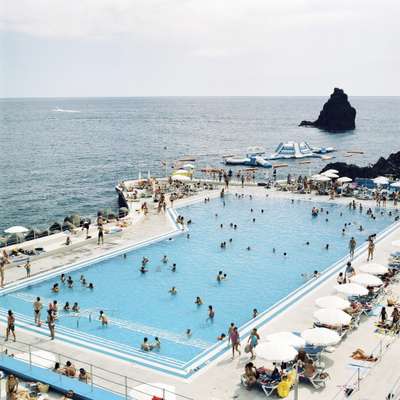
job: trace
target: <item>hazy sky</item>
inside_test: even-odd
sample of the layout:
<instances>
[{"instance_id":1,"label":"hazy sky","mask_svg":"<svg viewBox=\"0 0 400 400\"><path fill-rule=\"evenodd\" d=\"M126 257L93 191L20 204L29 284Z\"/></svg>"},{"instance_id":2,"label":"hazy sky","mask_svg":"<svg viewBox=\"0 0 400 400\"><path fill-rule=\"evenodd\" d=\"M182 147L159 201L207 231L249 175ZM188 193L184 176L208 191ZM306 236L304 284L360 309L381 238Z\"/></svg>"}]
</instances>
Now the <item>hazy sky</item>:
<instances>
[{"instance_id":1,"label":"hazy sky","mask_svg":"<svg viewBox=\"0 0 400 400\"><path fill-rule=\"evenodd\" d=\"M0 97L25 96L126 96L195 95L328 95L334 86L342 87L351 95L400 95L400 0L133 0L0 0Z\"/></svg>"}]
</instances>

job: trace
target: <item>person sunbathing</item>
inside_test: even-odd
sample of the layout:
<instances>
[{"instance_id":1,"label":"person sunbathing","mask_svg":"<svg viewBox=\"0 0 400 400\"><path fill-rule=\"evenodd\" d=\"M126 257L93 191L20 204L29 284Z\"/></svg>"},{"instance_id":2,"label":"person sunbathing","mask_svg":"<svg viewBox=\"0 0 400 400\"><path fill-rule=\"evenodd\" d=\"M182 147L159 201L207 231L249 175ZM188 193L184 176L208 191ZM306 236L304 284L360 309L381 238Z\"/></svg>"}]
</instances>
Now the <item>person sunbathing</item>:
<instances>
[{"instance_id":1,"label":"person sunbathing","mask_svg":"<svg viewBox=\"0 0 400 400\"><path fill-rule=\"evenodd\" d=\"M245 365L245 371L243 375L242 376L242 381L245 387L249 390L250 390L252 386L256 384L258 376L258 373L256 368L252 362L250 362Z\"/></svg>"},{"instance_id":2,"label":"person sunbathing","mask_svg":"<svg viewBox=\"0 0 400 400\"><path fill-rule=\"evenodd\" d=\"M356 360L358 360L374 362L378 360L377 358L372 356L373 355L368 356L362 349L358 348L353 352L351 357Z\"/></svg>"}]
</instances>

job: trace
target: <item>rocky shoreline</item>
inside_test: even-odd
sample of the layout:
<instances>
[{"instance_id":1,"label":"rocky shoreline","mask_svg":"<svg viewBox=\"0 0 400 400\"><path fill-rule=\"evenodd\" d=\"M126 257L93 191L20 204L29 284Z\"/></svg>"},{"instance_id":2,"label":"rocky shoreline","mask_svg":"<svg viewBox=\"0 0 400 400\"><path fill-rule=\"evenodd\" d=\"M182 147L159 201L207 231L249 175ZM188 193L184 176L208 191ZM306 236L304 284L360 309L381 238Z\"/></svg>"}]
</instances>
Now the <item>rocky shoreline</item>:
<instances>
[{"instance_id":1,"label":"rocky shoreline","mask_svg":"<svg viewBox=\"0 0 400 400\"><path fill-rule=\"evenodd\" d=\"M335 169L339 171L339 175L348 177L354 180L356 178L374 178L378 176L387 176L389 175L395 178L400 179L400 151L396 152L398 153L393 153L386 159L382 157L374 164L369 166L364 167L360 167L353 164L349 164L342 162L330 163L323 168L321 172L331 169Z\"/></svg>"}]
</instances>

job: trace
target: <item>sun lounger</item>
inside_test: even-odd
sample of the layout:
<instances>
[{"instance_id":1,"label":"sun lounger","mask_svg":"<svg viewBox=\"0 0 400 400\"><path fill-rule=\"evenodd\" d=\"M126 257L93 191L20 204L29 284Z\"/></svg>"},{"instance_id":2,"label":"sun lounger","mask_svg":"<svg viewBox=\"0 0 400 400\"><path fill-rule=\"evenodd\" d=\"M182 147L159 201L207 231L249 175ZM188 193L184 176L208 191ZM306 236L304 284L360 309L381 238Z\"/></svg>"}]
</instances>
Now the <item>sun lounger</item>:
<instances>
[{"instance_id":1,"label":"sun lounger","mask_svg":"<svg viewBox=\"0 0 400 400\"><path fill-rule=\"evenodd\" d=\"M305 376L304 373L299 373L299 378L300 382L309 383L311 383L314 388L318 390L326 387L326 380L327 380L329 376L326 372L316 371L314 375L310 377L309 376Z\"/></svg>"},{"instance_id":2,"label":"sun lounger","mask_svg":"<svg viewBox=\"0 0 400 400\"><path fill-rule=\"evenodd\" d=\"M323 347L321 346L314 346L306 345L304 348L304 350L309 358L313 360L318 360L323 350Z\"/></svg>"},{"instance_id":3,"label":"sun lounger","mask_svg":"<svg viewBox=\"0 0 400 400\"><path fill-rule=\"evenodd\" d=\"M277 389L280 382L279 380L274 380L276 381L266 381L263 383L260 382L261 387L266 397L268 397Z\"/></svg>"}]
</instances>

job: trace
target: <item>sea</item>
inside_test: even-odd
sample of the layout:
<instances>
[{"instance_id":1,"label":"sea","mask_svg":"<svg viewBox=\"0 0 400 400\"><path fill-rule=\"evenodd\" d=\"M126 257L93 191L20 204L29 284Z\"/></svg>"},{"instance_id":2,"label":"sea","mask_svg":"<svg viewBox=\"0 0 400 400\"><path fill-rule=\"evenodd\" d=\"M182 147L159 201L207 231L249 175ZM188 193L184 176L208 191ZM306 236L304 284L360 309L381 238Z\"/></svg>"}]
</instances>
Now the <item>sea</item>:
<instances>
[{"instance_id":1,"label":"sea","mask_svg":"<svg viewBox=\"0 0 400 400\"><path fill-rule=\"evenodd\" d=\"M281 141L307 141L311 146L336 148L333 161L343 161L363 165L375 162L378 158L400 150L400 97L351 97L350 102L357 109L356 130L343 133L330 133L316 128L298 127L300 120L315 120L328 97L125 97L121 98L54 98L0 99L0 236L5 228L16 225L38 228L44 228L72 213L88 216L94 216L99 209L114 209L118 207L115 186L120 180L137 178L139 174L157 176L168 174L177 160L185 158L194 158L197 169L208 167L222 167L222 156L227 155L244 155L249 146L261 146L270 155ZM289 174L316 173L328 162L313 158L311 164L302 164L292 160L287 167L278 169L278 177ZM261 180L272 171L262 169L257 174ZM364 153L349 155L348 151L359 151Z\"/></svg>"}]
</instances>

